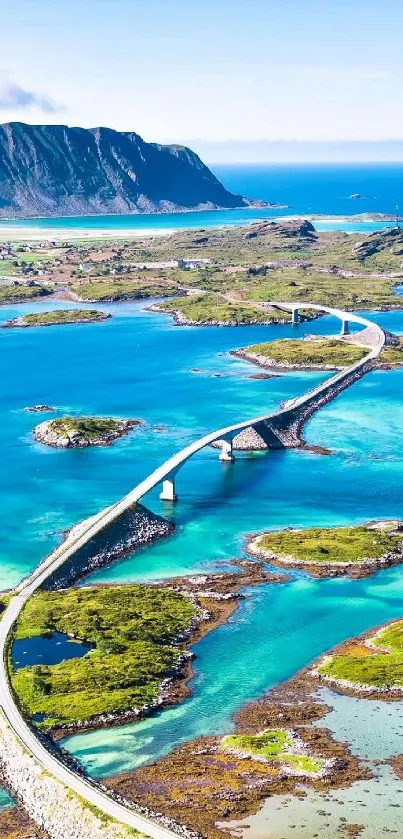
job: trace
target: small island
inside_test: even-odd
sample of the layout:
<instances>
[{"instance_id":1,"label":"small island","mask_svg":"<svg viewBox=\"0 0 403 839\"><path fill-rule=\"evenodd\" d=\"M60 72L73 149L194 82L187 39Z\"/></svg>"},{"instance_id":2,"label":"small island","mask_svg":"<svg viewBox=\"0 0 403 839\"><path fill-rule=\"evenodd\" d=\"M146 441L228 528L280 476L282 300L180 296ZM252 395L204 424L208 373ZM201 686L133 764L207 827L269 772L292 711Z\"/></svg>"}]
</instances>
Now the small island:
<instances>
[{"instance_id":1,"label":"small island","mask_svg":"<svg viewBox=\"0 0 403 839\"><path fill-rule=\"evenodd\" d=\"M252 362L264 367L268 367L277 370L291 369L310 370L332 370L347 367L363 358L368 353L368 348L352 344L337 338L310 337L300 339L281 339L248 346L242 349L234 351L233 355ZM394 352L393 348L385 352Z\"/></svg>"},{"instance_id":2,"label":"small island","mask_svg":"<svg viewBox=\"0 0 403 839\"><path fill-rule=\"evenodd\" d=\"M35 404L37 405L28 406L23 409L25 412L30 413L47 413L54 412L55 408L46 404Z\"/></svg>"},{"instance_id":3,"label":"small island","mask_svg":"<svg viewBox=\"0 0 403 839\"><path fill-rule=\"evenodd\" d=\"M224 752L235 755L241 758L255 760L263 762L281 764L284 774L296 774L318 776L327 768L327 761L311 755L307 746L294 731L275 728L271 728L254 734L234 734L225 736L220 743Z\"/></svg>"},{"instance_id":4,"label":"small island","mask_svg":"<svg viewBox=\"0 0 403 839\"><path fill-rule=\"evenodd\" d=\"M230 352L235 356L263 367L279 372L286 370L336 370L346 368L360 360L368 353L368 347L353 343L350 338L340 338L308 336L300 339L287 338L252 345ZM403 337L395 336L396 344L385 346L382 350L376 365L382 369L391 369L403 365Z\"/></svg>"},{"instance_id":5,"label":"small island","mask_svg":"<svg viewBox=\"0 0 403 839\"><path fill-rule=\"evenodd\" d=\"M328 528L288 529L264 533L256 536L249 541L247 548L249 553L280 567L302 568L315 577L323 577L347 575L357 577L368 576L377 569L389 567L403 562L403 522L395 520L371 522L363 525L346 527Z\"/></svg>"},{"instance_id":6,"label":"small island","mask_svg":"<svg viewBox=\"0 0 403 839\"><path fill-rule=\"evenodd\" d=\"M91 446L106 446L111 444L114 440L127 434L136 426L142 424L140 419L123 419L96 417L73 417L65 416L45 421L36 426L33 433L36 440L49 446L61 448L75 447L80 448Z\"/></svg>"},{"instance_id":7,"label":"small island","mask_svg":"<svg viewBox=\"0 0 403 839\"><path fill-rule=\"evenodd\" d=\"M26 314L4 323L3 328L48 326L81 323L91 323L104 321L112 316L109 313L92 309L72 309L68 310L58 310Z\"/></svg>"}]
</instances>

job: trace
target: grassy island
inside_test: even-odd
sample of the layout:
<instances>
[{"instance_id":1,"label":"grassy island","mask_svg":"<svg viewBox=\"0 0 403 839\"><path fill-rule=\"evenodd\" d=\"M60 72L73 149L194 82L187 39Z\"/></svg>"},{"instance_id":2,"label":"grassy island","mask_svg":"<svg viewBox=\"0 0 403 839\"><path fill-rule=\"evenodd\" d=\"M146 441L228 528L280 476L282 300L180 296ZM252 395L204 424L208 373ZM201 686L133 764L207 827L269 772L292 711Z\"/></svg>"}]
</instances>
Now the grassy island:
<instances>
[{"instance_id":1,"label":"grassy island","mask_svg":"<svg viewBox=\"0 0 403 839\"><path fill-rule=\"evenodd\" d=\"M165 297L177 293L177 289L157 282L115 281L93 281L72 285L71 290L74 296L80 300L88 302L101 302L144 299L152 297Z\"/></svg>"},{"instance_id":2,"label":"grassy island","mask_svg":"<svg viewBox=\"0 0 403 839\"><path fill-rule=\"evenodd\" d=\"M126 420L122 419L97 417L75 417L65 416L40 423L34 430L35 439L50 446L59 447L78 447L108 445L114 440L128 433L132 428L141 423L138 419Z\"/></svg>"},{"instance_id":3,"label":"grassy island","mask_svg":"<svg viewBox=\"0 0 403 839\"><path fill-rule=\"evenodd\" d=\"M343 645L339 653L326 656L316 670L318 674L327 677L345 687L368 692L373 688L374 692L393 691L396 698L402 699L403 691L403 620L392 623L380 629L376 634L365 639L356 639Z\"/></svg>"},{"instance_id":4,"label":"grassy island","mask_svg":"<svg viewBox=\"0 0 403 839\"><path fill-rule=\"evenodd\" d=\"M368 351L366 348L357 346L334 338L320 338L292 339L281 339L270 342L251 345L235 353L241 357L258 363L262 366L309 369L314 368L334 369L349 366L364 357Z\"/></svg>"},{"instance_id":5,"label":"grassy island","mask_svg":"<svg viewBox=\"0 0 403 839\"><path fill-rule=\"evenodd\" d=\"M307 754L298 753L295 740L290 732L280 729L269 729L254 735L239 734L229 735L223 738L222 743L223 749L234 753L241 757L278 762L299 772L313 774L317 774L324 768L326 761L318 758L312 757ZM298 747L302 745L299 740Z\"/></svg>"},{"instance_id":6,"label":"grassy island","mask_svg":"<svg viewBox=\"0 0 403 839\"><path fill-rule=\"evenodd\" d=\"M100 311L93 309L71 309L69 310L58 310L26 314L5 323L4 327L31 327L83 323L90 323L102 321L111 317L109 313Z\"/></svg>"},{"instance_id":7,"label":"grassy island","mask_svg":"<svg viewBox=\"0 0 403 839\"><path fill-rule=\"evenodd\" d=\"M103 714L118 715L128 711L135 717L145 707L156 702L163 679L174 674L180 664L181 647L178 642L197 613L188 596L170 590L134 585L76 589L52 593L39 593L29 600L18 620L15 633L18 640L56 631L69 634L73 637L93 644L95 648L81 658L67 660L57 665L26 667L12 673L12 686L24 711L30 717L37 714L43 715L45 727L82 723Z\"/></svg>"},{"instance_id":8,"label":"grassy island","mask_svg":"<svg viewBox=\"0 0 403 839\"><path fill-rule=\"evenodd\" d=\"M248 546L250 552L283 566L306 567L309 572L317 576L325 576L329 574L342 573L365 575L380 567L384 567L403 562L403 534L402 523L394 521L370 523L366 525L334 528L311 528L304 530L294 530L290 529L265 533L252 540Z\"/></svg>"},{"instance_id":9,"label":"grassy island","mask_svg":"<svg viewBox=\"0 0 403 839\"><path fill-rule=\"evenodd\" d=\"M289 322L291 318L290 314L269 308L263 309L251 304L229 302L223 295L211 293L201 295L194 295L172 299L157 306L157 310L172 313L177 324L202 325L241 325L265 323L270 324Z\"/></svg>"}]
</instances>

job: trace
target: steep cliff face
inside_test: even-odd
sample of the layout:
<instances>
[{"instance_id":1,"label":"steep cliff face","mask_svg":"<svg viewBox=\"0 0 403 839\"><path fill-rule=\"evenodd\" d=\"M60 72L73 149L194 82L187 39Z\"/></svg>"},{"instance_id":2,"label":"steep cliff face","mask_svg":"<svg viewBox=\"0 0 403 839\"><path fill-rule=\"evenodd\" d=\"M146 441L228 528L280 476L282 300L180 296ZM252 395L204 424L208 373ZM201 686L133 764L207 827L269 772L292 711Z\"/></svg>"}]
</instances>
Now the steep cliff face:
<instances>
[{"instance_id":1,"label":"steep cliff face","mask_svg":"<svg viewBox=\"0 0 403 839\"><path fill-rule=\"evenodd\" d=\"M180 209L196 209L221 207L230 208L246 206L251 202L241 196L228 192L194 152L184 146L147 143L138 135L130 132L119 132L106 128L83 129L64 126L37 126L16 122L0 125L0 217L11 217L152 212L167 212Z\"/></svg>"}]
</instances>

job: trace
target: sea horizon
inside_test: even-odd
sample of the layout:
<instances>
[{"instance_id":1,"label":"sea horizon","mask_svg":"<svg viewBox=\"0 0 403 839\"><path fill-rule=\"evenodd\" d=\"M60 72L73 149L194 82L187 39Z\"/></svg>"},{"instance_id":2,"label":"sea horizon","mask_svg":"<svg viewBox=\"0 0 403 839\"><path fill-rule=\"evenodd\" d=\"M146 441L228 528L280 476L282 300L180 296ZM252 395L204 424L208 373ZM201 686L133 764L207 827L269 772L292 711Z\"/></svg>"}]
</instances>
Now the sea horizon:
<instances>
[{"instance_id":1,"label":"sea horizon","mask_svg":"<svg viewBox=\"0 0 403 839\"><path fill-rule=\"evenodd\" d=\"M268 219L273 221L302 217L312 219L318 230L343 230L347 232L371 232L391 225L401 196L403 201L403 163L346 164L340 163L300 163L241 164L222 164L211 167L213 172L224 184L227 189L252 199L270 201L274 206L266 208L248 207L237 209L221 209L114 215L56 216L0 219L0 232L18 230L31 231L68 231L71 235L77 231L116 235L116 230L125 235L156 235L182 229L195 229L249 224L253 222ZM380 219L383 214L389 218Z\"/></svg>"}]
</instances>

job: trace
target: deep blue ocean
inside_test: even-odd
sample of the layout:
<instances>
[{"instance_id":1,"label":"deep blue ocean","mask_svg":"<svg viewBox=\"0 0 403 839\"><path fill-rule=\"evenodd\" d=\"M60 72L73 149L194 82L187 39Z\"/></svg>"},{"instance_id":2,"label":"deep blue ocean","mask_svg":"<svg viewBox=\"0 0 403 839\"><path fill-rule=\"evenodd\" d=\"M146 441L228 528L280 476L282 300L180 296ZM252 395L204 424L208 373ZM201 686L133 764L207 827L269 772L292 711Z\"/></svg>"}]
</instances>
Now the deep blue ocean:
<instances>
[{"instance_id":1,"label":"deep blue ocean","mask_svg":"<svg viewBox=\"0 0 403 839\"><path fill-rule=\"evenodd\" d=\"M211 166L212 170L228 189L253 199L261 199L280 205L288 205L284 208L227 210L177 213L112 216L64 217L21 221L0 221L0 229L12 226L36 228L44 230L66 228L85 232L102 229L117 230L152 230L206 227L221 225L246 224L261 218L274 218L293 214L302 215L321 214L324 218L316 222L317 229L344 229L348 231L369 231L382 227L383 223L368 221L348 221L348 216L364 213L379 213L394 214L397 203L403 205L403 164L379 164L292 164ZM360 194L360 198L350 198L354 194ZM335 216L340 218L328 220Z\"/></svg>"}]
</instances>

